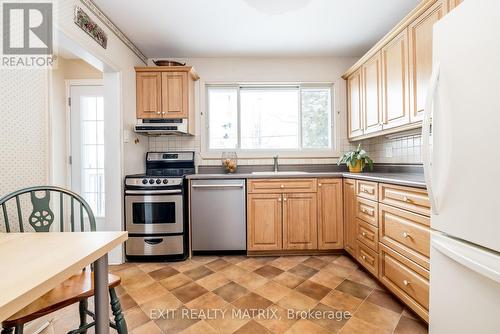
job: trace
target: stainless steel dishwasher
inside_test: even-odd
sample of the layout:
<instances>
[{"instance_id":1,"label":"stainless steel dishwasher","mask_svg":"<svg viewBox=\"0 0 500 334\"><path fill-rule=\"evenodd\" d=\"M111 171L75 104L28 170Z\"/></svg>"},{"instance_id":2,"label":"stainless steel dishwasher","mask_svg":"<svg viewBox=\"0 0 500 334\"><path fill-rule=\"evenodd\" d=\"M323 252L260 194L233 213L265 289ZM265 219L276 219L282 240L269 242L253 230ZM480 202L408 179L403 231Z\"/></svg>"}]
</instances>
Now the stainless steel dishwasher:
<instances>
[{"instance_id":1,"label":"stainless steel dishwasher","mask_svg":"<svg viewBox=\"0 0 500 334\"><path fill-rule=\"evenodd\" d=\"M192 248L193 252L199 252L242 251L246 250L246 202L245 179L208 179L206 180L192 180L190 193L191 199L192 239Z\"/></svg>"}]
</instances>

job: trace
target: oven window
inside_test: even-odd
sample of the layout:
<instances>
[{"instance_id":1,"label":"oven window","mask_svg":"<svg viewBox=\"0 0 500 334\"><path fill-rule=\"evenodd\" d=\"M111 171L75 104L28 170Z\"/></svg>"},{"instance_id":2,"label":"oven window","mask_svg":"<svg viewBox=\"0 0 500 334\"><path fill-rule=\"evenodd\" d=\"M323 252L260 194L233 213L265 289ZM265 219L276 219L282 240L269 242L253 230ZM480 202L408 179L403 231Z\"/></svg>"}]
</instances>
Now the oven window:
<instances>
[{"instance_id":1,"label":"oven window","mask_svg":"<svg viewBox=\"0 0 500 334\"><path fill-rule=\"evenodd\" d=\"M175 202L167 202L165 203L133 203L132 209L133 213L133 224L175 224Z\"/></svg>"}]
</instances>

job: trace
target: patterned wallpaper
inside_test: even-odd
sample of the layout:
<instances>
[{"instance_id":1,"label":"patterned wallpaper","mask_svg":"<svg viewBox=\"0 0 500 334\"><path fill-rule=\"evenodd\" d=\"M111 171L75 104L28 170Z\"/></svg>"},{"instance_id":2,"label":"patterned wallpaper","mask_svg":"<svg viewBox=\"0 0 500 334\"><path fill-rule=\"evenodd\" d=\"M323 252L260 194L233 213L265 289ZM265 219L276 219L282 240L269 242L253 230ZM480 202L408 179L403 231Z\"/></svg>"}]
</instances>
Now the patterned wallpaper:
<instances>
[{"instance_id":1,"label":"patterned wallpaper","mask_svg":"<svg viewBox=\"0 0 500 334\"><path fill-rule=\"evenodd\" d=\"M1 154L0 161L0 196L17 189L24 187L48 183L48 118L47 110L48 102L48 72L44 70L11 70L1 69L0 74L0 112L1 116L0 131Z\"/></svg>"}]
</instances>

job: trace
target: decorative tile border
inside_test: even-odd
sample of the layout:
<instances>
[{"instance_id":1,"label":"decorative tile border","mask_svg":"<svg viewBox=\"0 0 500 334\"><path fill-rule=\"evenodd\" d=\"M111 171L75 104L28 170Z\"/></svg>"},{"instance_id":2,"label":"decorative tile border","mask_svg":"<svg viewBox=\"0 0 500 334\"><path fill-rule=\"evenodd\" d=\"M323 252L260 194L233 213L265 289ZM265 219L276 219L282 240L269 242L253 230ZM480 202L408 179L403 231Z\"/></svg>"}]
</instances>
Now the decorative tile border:
<instances>
[{"instance_id":1,"label":"decorative tile border","mask_svg":"<svg viewBox=\"0 0 500 334\"><path fill-rule=\"evenodd\" d=\"M88 14L83 11L83 9L78 6L75 6L74 17L74 21L76 25L77 25L100 45L105 49L107 48L107 43L108 39L106 34L102 28L97 25L88 15Z\"/></svg>"},{"instance_id":2,"label":"decorative tile border","mask_svg":"<svg viewBox=\"0 0 500 334\"><path fill-rule=\"evenodd\" d=\"M100 20L132 51L147 65L147 58L128 38L125 34L121 32L119 28L108 18L92 0L80 0L81 4L82 3Z\"/></svg>"}]
</instances>

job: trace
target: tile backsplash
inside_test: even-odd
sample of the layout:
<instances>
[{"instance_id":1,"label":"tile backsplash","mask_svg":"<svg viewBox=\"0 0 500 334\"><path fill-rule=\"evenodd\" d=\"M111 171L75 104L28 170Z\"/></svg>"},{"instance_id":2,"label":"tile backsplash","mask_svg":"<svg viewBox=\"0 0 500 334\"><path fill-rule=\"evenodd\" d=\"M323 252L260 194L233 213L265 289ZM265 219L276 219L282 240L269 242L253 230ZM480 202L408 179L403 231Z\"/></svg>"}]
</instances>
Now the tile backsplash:
<instances>
[{"instance_id":1,"label":"tile backsplash","mask_svg":"<svg viewBox=\"0 0 500 334\"><path fill-rule=\"evenodd\" d=\"M388 137L382 136L361 141L362 146L376 163L400 163L421 164L421 135L417 134L411 134L394 137ZM201 144L199 136L194 137L149 137L149 151L187 150L196 152L196 161L197 165L220 165L220 161L211 159L202 159L200 154ZM285 164L331 164L337 162L338 158L316 158L314 159L280 159L280 163ZM238 163L241 165L254 165L265 164L269 165L273 163L272 159L239 159ZM357 146L357 142L348 142L345 140L341 142L342 151L346 151Z\"/></svg>"}]
</instances>

